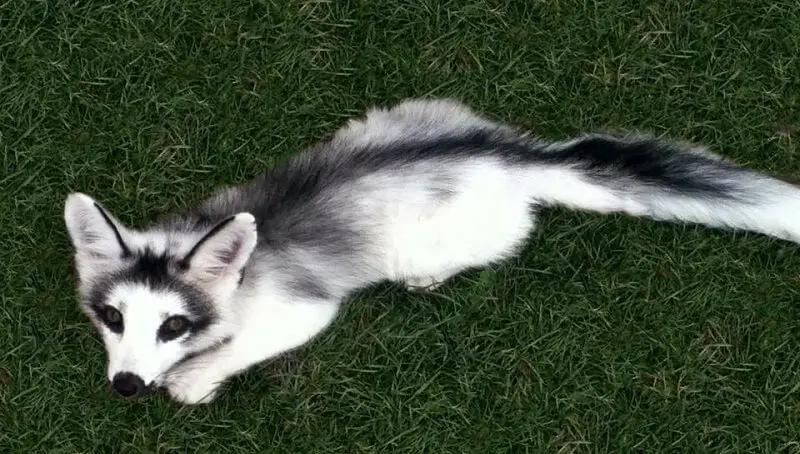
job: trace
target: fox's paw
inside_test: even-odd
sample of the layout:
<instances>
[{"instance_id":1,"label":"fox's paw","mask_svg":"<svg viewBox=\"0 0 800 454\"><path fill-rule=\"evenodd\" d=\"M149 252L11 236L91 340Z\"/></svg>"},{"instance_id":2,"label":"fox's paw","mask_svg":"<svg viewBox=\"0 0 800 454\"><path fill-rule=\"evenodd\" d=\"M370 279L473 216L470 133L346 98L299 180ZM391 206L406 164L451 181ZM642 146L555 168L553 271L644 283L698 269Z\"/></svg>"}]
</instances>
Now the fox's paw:
<instances>
[{"instance_id":1,"label":"fox's paw","mask_svg":"<svg viewBox=\"0 0 800 454\"><path fill-rule=\"evenodd\" d=\"M188 405L206 404L213 401L217 395L221 384L213 377L201 370L194 369L178 372L170 376L165 384L166 389L171 398L176 401Z\"/></svg>"},{"instance_id":2,"label":"fox's paw","mask_svg":"<svg viewBox=\"0 0 800 454\"><path fill-rule=\"evenodd\" d=\"M405 280L405 285L407 290L413 292L429 292L435 290L444 284L444 279L441 280L435 277L423 277L419 278L409 278Z\"/></svg>"}]
</instances>

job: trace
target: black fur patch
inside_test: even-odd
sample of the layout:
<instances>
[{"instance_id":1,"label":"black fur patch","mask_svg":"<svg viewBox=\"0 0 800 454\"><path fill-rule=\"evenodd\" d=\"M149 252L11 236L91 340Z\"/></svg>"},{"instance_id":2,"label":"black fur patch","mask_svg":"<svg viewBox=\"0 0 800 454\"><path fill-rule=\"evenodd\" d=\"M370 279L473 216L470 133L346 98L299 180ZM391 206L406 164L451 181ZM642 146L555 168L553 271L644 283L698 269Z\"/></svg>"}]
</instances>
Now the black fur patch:
<instances>
[{"instance_id":1,"label":"black fur patch","mask_svg":"<svg viewBox=\"0 0 800 454\"><path fill-rule=\"evenodd\" d=\"M692 195L709 195L725 199L738 197L735 181L748 170L696 153L687 152L668 142L656 139L645 138L636 140L628 140L610 136L590 136L562 148L550 147L531 139L524 139L503 131L479 130L460 136L444 137L426 141L406 141L390 145L385 145L365 156L360 165L374 169L390 167L431 159L442 160L441 165L446 166L448 158L474 156L495 157L512 165L562 165L580 169L586 172L587 176L613 185L616 180L631 179L651 187Z\"/></svg>"},{"instance_id":2,"label":"black fur patch","mask_svg":"<svg viewBox=\"0 0 800 454\"><path fill-rule=\"evenodd\" d=\"M149 285L157 285L163 281L170 279L171 269L174 269L175 262L173 258L165 253L157 254L147 247L145 250L137 253L134 257L134 262L128 273L131 280L146 283Z\"/></svg>"},{"instance_id":3,"label":"black fur patch","mask_svg":"<svg viewBox=\"0 0 800 454\"><path fill-rule=\"evenodd\" d=\"M590 136L568 147L535 154L534 162L552 165L568 165L586 172L588 177L604 181L613 185L615 181L630 179L644 185L690 195L705 195L724 199L737 198L738 193L735 181L747 171L729 164L699 154L687 152L671 144L654 139L645 139L634 141L627 141L605 136Z\"/></svg>"}]
</instances>

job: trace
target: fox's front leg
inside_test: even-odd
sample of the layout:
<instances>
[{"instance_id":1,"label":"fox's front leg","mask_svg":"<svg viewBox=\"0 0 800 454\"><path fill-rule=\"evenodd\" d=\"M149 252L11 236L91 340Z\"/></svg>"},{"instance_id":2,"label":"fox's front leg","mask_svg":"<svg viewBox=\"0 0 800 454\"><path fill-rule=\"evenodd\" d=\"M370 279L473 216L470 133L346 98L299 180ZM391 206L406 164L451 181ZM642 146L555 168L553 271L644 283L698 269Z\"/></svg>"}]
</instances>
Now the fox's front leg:
<instances>
[{"instance_id":1,"label":"fox's front leg","mask_svg":"<svg viewBox=\"0 0 800 454\"><path fill-rule=\"evenodd\" d=\"M230 378L266 358L254 358L243 353L239 347L240 343L235 341L231 341L205 353L199 355L180 364L168 373L164 383L164 386L171 397L178 402L191 405L211 402L216 396L221 385Z\"/></svg>"},{"instance_id":2,"label":"fox's front leg","mask_svg":"<svg viewBox=\"0 0 800 454\"><path fill-rule=\"evenodd\" d=\"M261 304L258 308L264 308L266 315L251 315L248 320L254 322L243 329L228 342L184 362L177 366L167 374L163 384L174 400L187 404L209 403L216 397L219 387L229 378L257 364L303 345L325 329L331 323L338 311L339 304L338 300L298 299L285 304L279 304L273 301L271 305Z\"/></svg>"}]
</instances>

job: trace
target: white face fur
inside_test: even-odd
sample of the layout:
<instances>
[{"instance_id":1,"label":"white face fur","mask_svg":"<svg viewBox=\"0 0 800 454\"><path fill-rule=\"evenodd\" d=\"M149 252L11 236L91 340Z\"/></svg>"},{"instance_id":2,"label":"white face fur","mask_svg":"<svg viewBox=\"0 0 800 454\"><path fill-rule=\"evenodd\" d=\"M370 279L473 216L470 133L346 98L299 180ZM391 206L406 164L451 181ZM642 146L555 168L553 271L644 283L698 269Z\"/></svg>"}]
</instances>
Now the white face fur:
<instances>
[{"instance_id":1,"label":"white face fur","mask_svg":"<svg viewBox=\"0 0 800 454\"><path fill-rule=\"evenodd\" d=\"M108 354L108 379L111 383L117 374L128 372L140 377L145 384L159 385L161 375L190 351L183 343L190 335L189 326L194 322L190 318L181 299L181 295L167 291L155 291L144 286L122 282L109 292L104 305L118 311L122 328L122 333L114 332L104 319L106 314L99 314L97 325L101 331ZM171 333L168 337L160 336L165 332Z\"/></svg>"},{"instance_id":2,"label":"white face fur","mask_svg":"<svg viewBox=\"0 0 800 454\"><path fill-rule=\"evenodd\" d=\"M255 220L249 213L240 213L205 231L197 232L134 231L126 228L89 197L82 194L70 194L65 205L65 220L75 252L75 262L83 310L101 333L108 355L108 378L115 390L123 395L137 395L152 387L157 386L173 366L188 355L204 350L222 341L232 333L236 324L231 299L238 286L243 268L254 249L257 239Z\"/></svg>"}]
</instances>

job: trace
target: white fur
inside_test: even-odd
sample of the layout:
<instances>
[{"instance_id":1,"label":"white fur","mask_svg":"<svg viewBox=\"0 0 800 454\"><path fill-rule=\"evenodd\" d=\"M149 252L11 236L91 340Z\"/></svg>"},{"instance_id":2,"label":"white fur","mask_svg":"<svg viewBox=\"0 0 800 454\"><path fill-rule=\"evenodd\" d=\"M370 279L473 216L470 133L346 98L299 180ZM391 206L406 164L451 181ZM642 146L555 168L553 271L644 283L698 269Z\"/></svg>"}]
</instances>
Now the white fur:
<instances>
[{"instance_id":1,"label":"white fur","mask_svg":"<svg viewBox=\"0 0 800 454\"><path fill-rule=\"evenodd\" d=\"M216 395L219 385L232 376L254 365L303 345L330 325L338 312L339 302L313 300L301 301L279 293L268 293L269 282L265 281L258 287L264 294L238 295L240 311L238 318L241 324L232 341L207 355L202 356L188 362L169 372L163 383L173 398L181 402L190 404L210 402Z\"/></svg>"},{"instance_id":2,"label":"white fur","mask_svg":"<svg viewBox=\"0 0 800 454\"><path fill-rule=\"evenodd\" d=\"M124 284L116 287L109 293L108 304L118 309L123 316L125 329L122 335L118 335L103 327L101 329L108 352L108 378L110 382L117 373L133 371L147 383L155 381L162 372L167 369L182 356L183 352L179 342L160 343L156 341L156 333L159 327L169 316L182 314L180 296L174 294L152 291L146 287Z\"/></svg>"},{"instance_id":3,"label":"white fur","mask_svg":"<svg viewBox=\"0 0 800 454\"><path fill-rule=\"evenodd\" d=\"M508 177L506 169L489 162L466 166L460 180L456 184L460 189L457 194L441 203L432 203L428 199L417 205L407 204L409 194L405 191L398 194L397 200L383 207L385 234L385 271L391 280L405 281L412 287L425 286L443 281L466 268L485 265L512 255L527 236L534 224L534 218L530 210L529 200L521 196L522 187L520 182Z\"/></svg>"}]
</instances>

